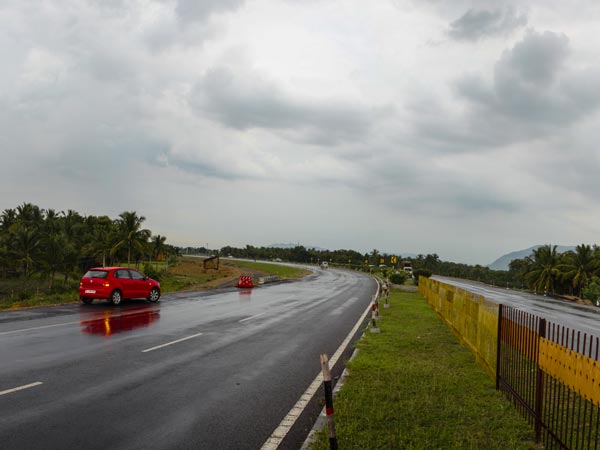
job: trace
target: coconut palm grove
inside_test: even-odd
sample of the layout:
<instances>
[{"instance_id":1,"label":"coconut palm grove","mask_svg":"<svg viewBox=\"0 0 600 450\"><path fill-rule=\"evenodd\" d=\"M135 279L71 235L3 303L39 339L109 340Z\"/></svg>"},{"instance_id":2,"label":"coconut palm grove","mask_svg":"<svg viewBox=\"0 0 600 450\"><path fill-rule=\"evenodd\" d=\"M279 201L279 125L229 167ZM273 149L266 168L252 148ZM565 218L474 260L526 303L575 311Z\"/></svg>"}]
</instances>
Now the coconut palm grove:
<instances>
[{"instance_id":1,"label":"coconut palm grove","mask_svg":"<svg viewBox=\"0 0 600 450\"><path fill-rule=\"evenodd\" d=\"M207 253L208 249L201 247L179 247L167 244L167 236L156 235L144 227L145 217L134 211L124 211L116 219L105 216L83 215L74 210L62 211L44 209L30 203L24 203L14 208L4 209L0 215L0 298L9 290L23 296L31 295L32 285L36 292L44 291L48 293L74 290L80 277L89 267L119 264L135 265L156 278L161 278L150 262L157 261L175 265L182 254ZM556 246L548 244L535 249L529 257L512 260L507 271L490 269L484 266L442 261L436 253L412 257L404 257L374 250L364 254L354 250L329 250L309 248L300 245L286 248L246 246L242 248L227 246L213 252L223 256L317 264L322 261L345 268L375 272L387 277L392 276L403 262L409 261L416 275L428 276L432 274L468 279L498 286L526 290L540 294L565 296L595 303L600 300L600 248L596 245L580 244L572 251L559 253Z\"/></svg>"}]
</instances>

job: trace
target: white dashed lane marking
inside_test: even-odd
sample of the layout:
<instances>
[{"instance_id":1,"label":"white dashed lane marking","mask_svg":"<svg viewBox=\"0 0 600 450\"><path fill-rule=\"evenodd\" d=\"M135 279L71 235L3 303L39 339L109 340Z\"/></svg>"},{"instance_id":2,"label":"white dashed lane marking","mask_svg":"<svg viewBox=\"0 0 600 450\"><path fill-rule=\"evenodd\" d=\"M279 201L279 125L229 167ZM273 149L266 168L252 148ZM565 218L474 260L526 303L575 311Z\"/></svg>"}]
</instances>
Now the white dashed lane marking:
<instances>
[{"instance_id":1,"label":"white dashed lane marking","mask_svg":"<svg viewBox=\"0 0 600 450\"><path fill-rule=\"evenodd\" d=\"M142 351L143 353L148 352L162 348L178 343L197 337L202 335L204 333L199 333L194 335L193 335L170 342L157 346L143 350Z\"/></svg>"},{"instance_id":2,"label":"white dashed lane marking","mask_svg":"<svg viewBox=\"0 0 600 450\"><path fill-rule=\"evenodd\" d=\"M35 382L30 384L29 384L2 391L0 391L0 396L16 392L30 388L44 384L41 382Z\"/></svg>"}]
</instances>

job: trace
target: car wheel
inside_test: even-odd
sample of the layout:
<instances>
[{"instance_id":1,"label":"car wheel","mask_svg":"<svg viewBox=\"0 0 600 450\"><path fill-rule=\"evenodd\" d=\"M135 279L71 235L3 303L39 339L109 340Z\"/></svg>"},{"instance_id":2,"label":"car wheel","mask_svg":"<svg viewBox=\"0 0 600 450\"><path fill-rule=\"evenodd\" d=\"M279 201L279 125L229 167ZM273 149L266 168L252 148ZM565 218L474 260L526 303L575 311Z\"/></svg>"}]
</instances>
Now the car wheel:
<instances>
[{"instance_id":1,"label":"car wheel","mask_svg":"<svg viewBox=\"0 0 600 450\"><path fill-rule=\"evenodd\" d=\"M155 286L150 292L150 294L148 298L147 299L151 302L156 302L159 300L160 296L160 292Z\"/></svg>"},{"instance_id":2,"label":"car wheel","mask_svg":"<svg viewBox=\"0 0 600 450\"><path fill-rule=\"evenodd\" d=\"M93 301L93 299L88 297L83 297L82 296L81 301L86 304L91 304Z\"/></svg>"},{"instance_id":3,"label":"car wheel","mask_svg":"<svg viewBox=\"0 0 600 450\"><path fill-rule=\"evenodd\" d=\"M120 291L118 290L114 290L111 294L109 301L111 303L114 305L118 305L120 304L122 300L122 296Z\"/></svg>"}]
</instances>

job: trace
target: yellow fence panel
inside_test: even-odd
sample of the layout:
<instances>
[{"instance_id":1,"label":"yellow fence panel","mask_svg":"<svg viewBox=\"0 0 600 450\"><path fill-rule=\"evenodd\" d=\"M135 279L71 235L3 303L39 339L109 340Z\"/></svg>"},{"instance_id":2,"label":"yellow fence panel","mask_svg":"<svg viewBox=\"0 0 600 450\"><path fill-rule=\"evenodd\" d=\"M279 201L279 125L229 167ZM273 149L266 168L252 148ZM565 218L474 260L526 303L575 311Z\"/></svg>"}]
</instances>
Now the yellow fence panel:
<instances>
[{"instance_id":1,"label":"yellow fence panel","mask_svg":"<svg viewBox=\"0 0 600 450\"><path fill-rule=\"evenodd\" d=\"M568 348L544 338L540 338L539 357L539 365L542 370L556 379L586 399L600 407L600 366L598 362L590 358Z\"/></svg>"},{"instance_id":2,"label":"yellow fence panel","mask_svg":"<svg viewBox=\"0 0 600 450\"><path fill-rule=\"evenodd\" d=\"M488 301L484 297L450 285L429 278L421 277L419 281L419 291L436 312L440 315L462 342L466 346L477 356L477 360L494 379L495 377L496 365L498 315L498 305Z\"/></svg>"}]
</instances>

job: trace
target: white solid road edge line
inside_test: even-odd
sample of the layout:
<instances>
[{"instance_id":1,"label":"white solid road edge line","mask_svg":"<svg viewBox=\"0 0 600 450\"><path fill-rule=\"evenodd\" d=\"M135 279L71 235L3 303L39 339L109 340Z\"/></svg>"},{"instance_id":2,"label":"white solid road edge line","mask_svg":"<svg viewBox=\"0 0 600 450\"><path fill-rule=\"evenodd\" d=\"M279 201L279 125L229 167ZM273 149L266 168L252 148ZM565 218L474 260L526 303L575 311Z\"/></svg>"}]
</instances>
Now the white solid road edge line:
<instances>
[{"instance_id":1,"label":"white solid road edge line","mask_svg":"<svg viewBox=\"0 0 600 450\"><path fill-rule=\"evenodd\" d=\"M157 346L143 350L141 351L144 352L148 352L168 346L184 341L190 339L197 337L202 335L204 333L199 333L194 335L193 335L183 338L167 343Z\"/></svg>"},{"instance_id":2,"label":"white solid road edge line","mask_svg":"<svg viewBox=\"0 0 600 450\"><path fill-rule=\"evenodd\" d=\"M322 373L319 373L307 389L263 445L260 450L276 450L279 446L297 419L304 410L322 383ZM333 368L347 347L356 332L372 308L370 303L366 309L330 360L330 367Z\"/></svg>"},{"instance_id":3,"label":"white solid road edge line","mask_svg":"<svg viewBox=\"0 0 600 450\"><path fill-rule=\"evenodd\" d=\"M0 391L0 396L12 393L26 389L41 385L44 383L40 382L35 382L30 384L29 384L10 389L2 391Z\"/></svg>"}]
</instances>

